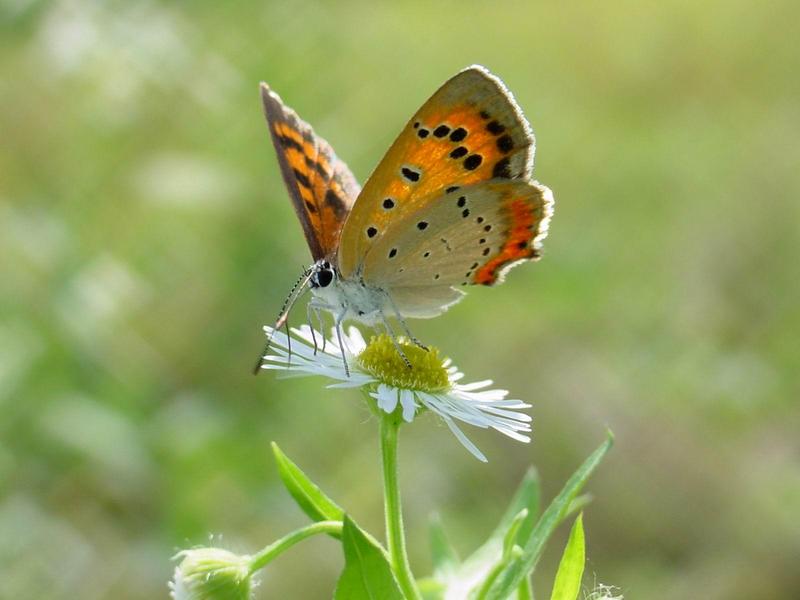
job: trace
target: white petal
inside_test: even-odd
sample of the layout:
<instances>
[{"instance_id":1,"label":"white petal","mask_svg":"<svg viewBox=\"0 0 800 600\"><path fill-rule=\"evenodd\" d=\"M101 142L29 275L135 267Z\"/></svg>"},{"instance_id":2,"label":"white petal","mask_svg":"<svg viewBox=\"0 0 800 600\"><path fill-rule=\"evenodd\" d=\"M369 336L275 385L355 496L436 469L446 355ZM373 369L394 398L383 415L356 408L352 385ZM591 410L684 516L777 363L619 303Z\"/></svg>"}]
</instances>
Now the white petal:
<instances>
[{"instance_id":1,"label":"white petal","mask_svg":"<svg viewBox=\"0 0 800 600\"><path fill-rule=\"evenodd\" d=\"M493 384L493 380L488 379L486 380L480 381L467 384L462 384L457 387L460 389L466 391L470 391L479 389L487 387Z\"/></svg>"},{"instance_id":2,"label":"white petal","mask_svg":"<svg viewBox=\"0 0 800 600\"><path fill-rule=\"evenodd\" d=\"M414 398L414 394L409 390L402 389L404 390L400 390L400 400L402 408L402 415L404 420L410 424L413 420L416 409L416 404Z\"/></svg>"},{"instance_id":3,"label":"white petal","mask_svg":"<svg viewBox=\"0 0 800 600\"><path fill-rule=\"evenodd\" d=\"M354 325L348 328L346 337L348 338L348 345L356 355L360 354L367 346L366 342L362 334Z\"/></svg>"},{"instance_id":4,"label":"white petal","mask_svg":"<svg viewBox=\"0 0 800 600\"><path fill-rule=\"evenodd\" d=\"M397 389L388 386L384 384L380 384L378 387L376 392L371 395L378 400L378 407L388 414L392 413L395 409L399 400L399 394Z\"/></svg>"},{"instance_id":5,"label":"white petal","mask_svg":"<svg viewBox=\"0 0 800 600\"><path fill-rule=\"evenodd\" d=\"M450 430L467 450L482 462L489 462L483 454L465 435L449 417L443 417Z\"/></svg>"}]
</instances>

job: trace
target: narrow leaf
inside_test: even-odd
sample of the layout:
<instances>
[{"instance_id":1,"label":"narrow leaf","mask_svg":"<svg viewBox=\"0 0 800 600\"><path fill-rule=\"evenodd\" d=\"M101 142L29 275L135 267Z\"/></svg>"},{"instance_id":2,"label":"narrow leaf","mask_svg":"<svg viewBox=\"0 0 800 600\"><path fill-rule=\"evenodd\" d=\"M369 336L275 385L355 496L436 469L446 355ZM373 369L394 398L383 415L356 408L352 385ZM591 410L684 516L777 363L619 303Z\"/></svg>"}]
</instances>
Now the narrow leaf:
<instances>
[{"instance_id":1,"label":"narrow leaf","mask_svg":"<svg viewBox=\"0 0 800 600\"><path fill-rule=\"evenodd\" d=\"M345 559L345 566L337 584L334 600L404 600L387 558L381 548L345 515L343 523L342 540Z\"/></svg>"},{"instance_id":2,"label":"narrow leaf","mask_svg":"<svg viewBox=\"0 0 800 600\"><path fill-rule=\"evenodd\" d=\"M523 553L520 559L513 561L496 579L486 596L487 600L503 600L510 596L524 578L533 570L541 555L545 545L575 497L613 444L613 435L609 432L607 440L595 450L569 479L562 490L550 504L537 523L523 549Z\"/></svg>"},{"instance_id":3,"label":"narrow leaf","mask_svg":"<svg viewBox=\"0 0 800 600\"><path fill-rule=\"evenodd\" d=\"M569 506L562 516L559 525L574 515L580 512L593 501L593 495L586 493L588 494L582 494L577 496L571 501Z\"/></svg>"},{"instance_id":4,"label":"narrow leaf","mask_svg":"<svg viewBox=\"0 0 800 600\"><path fill-rule=\"evenodd\" d=\"M585 563L585 541L581 513L577 518L573 526L565 549L560 562L552 590L551 600L576 600L579 594Z\"/></svg>"},{"instance_id":5,"label":"narrow leaf","mask_svg":"<svg viewBox=\"0 0 800 600\"><path fill-rule=\"evenodd\" d=\"M424 600L444 600L444 596L446 589L446 584L443 582L432 577L417 580L417 586L421 595Z\"/></svg>"},{"instance_id":6,"label":"narrow leaf","mask_svg":"<svg viewBox=\"0 0 800 600\"><path fill-rule=\"evenodd\" d=\"M510 560L512 551L517 541L517 536L521 526L528 516L528 510L524 507L516 516L511 523L505 536L503 543L503 551L502 556L504 561Z\"/></svg>"},{"instance_id":7,"label":"narrow leaf","mask_svg":"<svg viewBox=\"0 0 800 600\"><path fill-rule=\"evenodd\" d=\"M488 588L489 578L493 580L500 571L508 566L503 556L503 542L515 519L523 509L527 509L527 516L514 526L518 528L516 535L517 544L525 545L539 512L540 487L539 476L532 466L526 473L496 528L481 546L459 565L452 578L448 580L447 597L465 597L476 589L484 590ZM516 559L510 561L515 564Z\"/></svg>"},{"instance_id":8,"label":"narrow leaf","mask_svg":"<svg viewBox=\"0 0 800 600\"><path fill-rule=\"evenodd\" d=\"M429 523L429 536L433 566L434 577L438 579L444 579L453 572L459 563L459 559L457 554L445 532L440 518L438 514L431 515Z\"/></svg>"},{"instance_id":9,"label":"narrow leaf","mask_svg":"<svg viewBox=\"0 0 800 600\"><path fill-rule=\"evenodd\" d=\"M345 512L337 504L321 491L319 487L310 480L301 469L286 456L273 441L272 447L280 476L287 490L303 511L314 521L332 520L341 522Z\"/></svg>"},{"instance_id":10,"label":"narrow leaf","mask_svg":"<svg viewBox=\"0 0 800 600\"><path fill-rule=\"evenodd\" d=\"M527 509L528 513L527 517L520 526L519 539L524 542L528 537L539 515L540 505L540 481L538 473L534 467L530 467L525 474L498 526L491 537L502 538L508 527L522 509Z\"/></svg>"}]
</instances>

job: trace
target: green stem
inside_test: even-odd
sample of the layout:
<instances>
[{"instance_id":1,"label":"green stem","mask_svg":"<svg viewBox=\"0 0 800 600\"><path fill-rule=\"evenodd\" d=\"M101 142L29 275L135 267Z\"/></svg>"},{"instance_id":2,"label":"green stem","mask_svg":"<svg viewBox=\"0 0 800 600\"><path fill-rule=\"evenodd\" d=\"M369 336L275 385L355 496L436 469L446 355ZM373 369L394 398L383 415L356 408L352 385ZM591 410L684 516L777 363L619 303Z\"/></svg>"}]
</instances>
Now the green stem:
<instances>
[{"instance_id":1,"label":"green stem","mask_svg":"<svg viewBox=\"0 0 800 600\"><path fill-rule=\"evenodd\" d=\"M533 592L531 583L530 576L523 578L523 579L518 588L517 596L518 600L533 600Z\"/></svg>"},{"instance_id":2,"label":"green stem","mask_svg":"<svg viewBox=\"0 0 800 600\"><path fill-rule=\"evenodd\" d=\"M419 600L421 597L415 583L410 567L406 551L399 491L397 461L397 436L399 424L396 414L382 414L380 420L380 430L384 488L384 501L387 543L391 564L400 586L405 596L410 600Z\"/></svg>"},{"instance_id":3,"label":"green stem","mask_svg":"<svg viewBox=\"0 0 800 600\"><path fill-rule=\"evenodd\" d=\"M252 557L249 570L251 575L265 566L281 553L297 543L309 537L319 534L341 534L342 530L342 521L320 521L294 531L273 543L267 546L258 553Z\"/></svg>"}]
</instances>

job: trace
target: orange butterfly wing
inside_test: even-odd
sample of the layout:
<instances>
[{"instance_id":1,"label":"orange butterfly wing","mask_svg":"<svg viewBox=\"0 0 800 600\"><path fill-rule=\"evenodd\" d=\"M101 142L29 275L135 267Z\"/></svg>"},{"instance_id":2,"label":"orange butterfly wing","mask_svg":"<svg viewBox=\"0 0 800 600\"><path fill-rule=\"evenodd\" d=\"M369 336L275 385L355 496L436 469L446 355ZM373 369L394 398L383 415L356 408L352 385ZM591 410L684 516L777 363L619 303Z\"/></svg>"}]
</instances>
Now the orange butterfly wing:
<instances>
[{"instance_id":1,"label":"orange butterfly wing","mask_svg":"<svg viewBox=\"0 0 800 600\"><path fill-rule=\"evenodd\" d=\"M495 179L503 181L530 178L533 163L534 139L529 126L513 98L501 81L478 65L464 70L446 82L420 109L411 119L368 180L345 224L337 259L343 277L362 276L371 250L398 223L408 223L414 214L456 189ZM519 211L519 217L525 220L524 226L516 226L511 201L508 208L512 221L508 231L508 243L498 245L496 253L483 259L492 266L476 274L475 283L491 284L497 281L505 266L524 258L535 258L538 254L530 243L540 230L546 230L546 221L541 228L535 226L549 215L549 210L534 215L530 207Z\"/></svg>"},{"instance_id":2,"label":"orange butterfly wing","mask_svg":"<svg viewBox=\"0 0 800 600\"><path fill-rule=\"evenodd\" d=\"M360 190L358 183L344 162L338 159L328 142L316 135L310 125L299 118L295 112L284 104L279 96L262 82L261 91L264 110L284 181L289 192L314 260L333 256L338 246L341 230Z\"/></svg>"}]
</instances>

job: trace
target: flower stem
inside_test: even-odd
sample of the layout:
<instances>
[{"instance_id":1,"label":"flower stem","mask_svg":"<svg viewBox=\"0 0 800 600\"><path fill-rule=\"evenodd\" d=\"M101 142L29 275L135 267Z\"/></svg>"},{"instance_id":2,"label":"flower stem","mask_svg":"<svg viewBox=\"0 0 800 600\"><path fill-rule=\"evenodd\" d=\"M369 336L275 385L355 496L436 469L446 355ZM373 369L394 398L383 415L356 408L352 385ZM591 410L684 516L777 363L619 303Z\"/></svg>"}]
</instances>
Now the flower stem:
<instances>
[{"instance_id":1,"label":"flower stem","mask_svg":"<svg viewBox=\"0 0 800 600\"><path fill-rule=\"evenodd\" d=\"M517 592L517 596L518 600L533 600L533 593L532 586L530 580L530 576L523 578L523 579L518 588Z\"/></svg>"},{"instance_id":2,"label":"flower stem","mask_svg":"<svg viewBox=\"0 0 800 600\"><path fill-rule=\"evenodd\" d=\"M398 414L381 414L380 429L384 490L384 501L387 543L391 564L400 586L406 598L410 600L420 600L421 597L415 583L410 567L406 551L399 491L397 461L397 435L399 427Z\"/></svg>"},{"instance_id":3,"label":"flower stem","mask_svg":"<svg viewBox=\"0 0 800 600\"><path fill-rule=\"evenodd\" d=\"M343 525L341 521L320 521L291 532L282 538L269 545L253 556L250 563L249 572L251 575L265 566L281 553L297 543L311 536L323 533L328 534L341 534Z\"/></svg>"}]
</instances>

